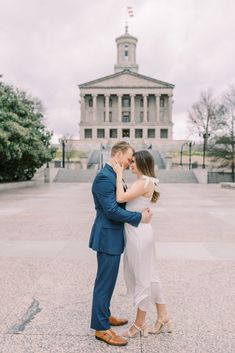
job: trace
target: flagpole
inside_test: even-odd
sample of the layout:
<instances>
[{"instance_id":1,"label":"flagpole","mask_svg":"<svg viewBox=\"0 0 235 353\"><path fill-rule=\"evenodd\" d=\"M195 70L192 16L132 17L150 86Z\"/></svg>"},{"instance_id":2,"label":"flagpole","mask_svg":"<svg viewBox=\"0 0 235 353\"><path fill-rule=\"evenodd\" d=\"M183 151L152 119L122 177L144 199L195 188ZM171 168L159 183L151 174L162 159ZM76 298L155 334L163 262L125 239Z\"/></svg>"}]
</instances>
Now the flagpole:
<instances>
[{"instance_id":1,"label":"flagpole","mask_svg":"<svg viewBox=\"0 0 235 353\"><path fill-rule=\"evenodd\" d=\"M128 22L127 18L128 14L128 7L126 6L125 22L125 31L127 34L128 30Z\"/></svg>"},{"instance_id":2,"label":"flagpole","mask_svg":"<svg viewBox=\"0 0 235 353\"><path fill-rule=\"evenodd\" d=\"M125 30L127 34L128 32L128 22L127 18L132 17L134 17L133 11L133 7L131 6L126 6L126 23Z\"/></svg>"}]
</instances>

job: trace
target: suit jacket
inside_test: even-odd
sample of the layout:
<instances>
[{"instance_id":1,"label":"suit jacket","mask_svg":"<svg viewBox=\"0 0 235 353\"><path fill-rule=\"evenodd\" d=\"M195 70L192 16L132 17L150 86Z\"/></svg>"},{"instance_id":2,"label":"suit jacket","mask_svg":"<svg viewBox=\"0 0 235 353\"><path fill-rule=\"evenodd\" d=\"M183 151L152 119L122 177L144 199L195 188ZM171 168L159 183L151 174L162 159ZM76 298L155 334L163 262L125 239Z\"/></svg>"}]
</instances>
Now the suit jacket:
<instances>
[{"instance_id":1,"label":"suit jacket","mask_svg":"<svg viewBox=\"0 0 235 353\"><path fill-rule=\"evenodd\" d=\"M92 191L96 212L96 217L91 232L89 244L89 247L96 251L116 255L120 255L124 249L124 223L128 223L137 227L141 219L141 213L137 212L133 212L125 210L125 204L118 204L116 200L116 175L111 166L106 163L104 167L96 176L92 185Z\"/></svg>"}]
</instances>

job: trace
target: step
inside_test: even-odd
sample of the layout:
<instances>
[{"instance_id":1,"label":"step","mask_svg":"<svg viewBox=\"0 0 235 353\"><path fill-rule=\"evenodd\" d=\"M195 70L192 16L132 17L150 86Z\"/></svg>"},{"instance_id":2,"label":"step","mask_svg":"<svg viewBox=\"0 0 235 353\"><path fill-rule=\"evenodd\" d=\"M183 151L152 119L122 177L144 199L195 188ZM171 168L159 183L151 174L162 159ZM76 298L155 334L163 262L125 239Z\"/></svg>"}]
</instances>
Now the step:
<instances>
[{"instance_id":1,"label":"step","mask_svg":"<svg viewBox=\"0 0 235 353\"><path fill-rule=\"evenodd\" d=\"M65 169L60 169L58 172L56 177L54 181L57 182L87 182L91 183L94 179L96 175L99 171L94 169L89 169L85 170L77 169L73 170ZM198 183L198 182L192 171L164 170L157 170L156 173L157 178L160 180L160 183ZM124 179L128 182L132 182L136 180L136 176L129 170L124 170Z\"/></svg>"}]
</instances>

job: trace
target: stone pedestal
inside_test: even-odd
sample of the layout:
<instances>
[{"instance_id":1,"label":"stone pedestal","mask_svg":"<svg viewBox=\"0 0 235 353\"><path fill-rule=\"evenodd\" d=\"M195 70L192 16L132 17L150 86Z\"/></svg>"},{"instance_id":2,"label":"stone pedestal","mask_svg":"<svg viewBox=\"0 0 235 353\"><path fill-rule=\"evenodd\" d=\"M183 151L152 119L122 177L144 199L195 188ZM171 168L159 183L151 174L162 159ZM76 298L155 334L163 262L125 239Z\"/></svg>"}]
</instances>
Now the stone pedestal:
<instances>
[{"instance_id":1,"label":"stone pedestal","mask_svg":"<svg viewBox=\"0 0 235 353\"><path fill-rule=\"evenodd\" d=\"M81 168L85 170L86 168L87 170L87 167L88 157L81 157L80 160L81 164Z\"/></svg>"},{"instance_id":2,"label":"stone pedestal","mask_svg":"<svg viewBox=\"0 0 235 353\"><path fill-rule=\"evenodd\" d=\"M165 158L166 166L167 171L168 170L172 169L172 157L170 156L166 156Z\"/></svg>"}]
</instances>

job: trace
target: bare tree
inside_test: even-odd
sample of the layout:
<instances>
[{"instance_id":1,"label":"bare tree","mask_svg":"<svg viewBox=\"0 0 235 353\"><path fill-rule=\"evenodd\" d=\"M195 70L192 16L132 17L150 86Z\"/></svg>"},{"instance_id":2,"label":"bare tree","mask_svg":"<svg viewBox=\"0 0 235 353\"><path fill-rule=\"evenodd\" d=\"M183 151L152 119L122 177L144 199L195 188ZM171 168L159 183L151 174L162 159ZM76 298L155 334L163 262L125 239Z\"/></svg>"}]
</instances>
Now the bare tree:
<instances>
[{"instance_id":1,"label":"bare tree","mask_svg":"<svg viewBox=\"0 0 235 353\"><path fill-rule=\"evenodd\" d=\"M65 146L65 158L68 163L75 155L75 151L76 152L74 144L73 137L72 135L67 134L63 136L64 141L66 141ZM68 167L68 164L67 165Z\"/></svg>"},{"instance_id":2,"label":"bare tree","mask_svg":"<svg viewBox=\"0 0 235 353\"><path fill-rule=\"evenodd\" d=\"M213 156L215 161L219 161L221 169L226 167L231 169L232 177L232 181L235 182L235 135L234 131L235 109L235 87L231 85L222 97L221 111L223 112L221 121L220 125L220 129L213 140L213 143L210 149L209 153Z\"/></svg>"},{"instance_id":3,"label":"bare tree","mask_svg":"<svg viewBox=\"0 0 235 353\"><path fill-rule=\"evenodd\" d=\"M209 137L214 135L216 131L220 128L221 116L221 106L217 102L211 90L209 89L206 91L202 91L199 100L193 104L188 116L189 118L189 127L192 134L196 134L203 138L203 168L205 168L205 156Z\"/></svg>"}]
</instances>

